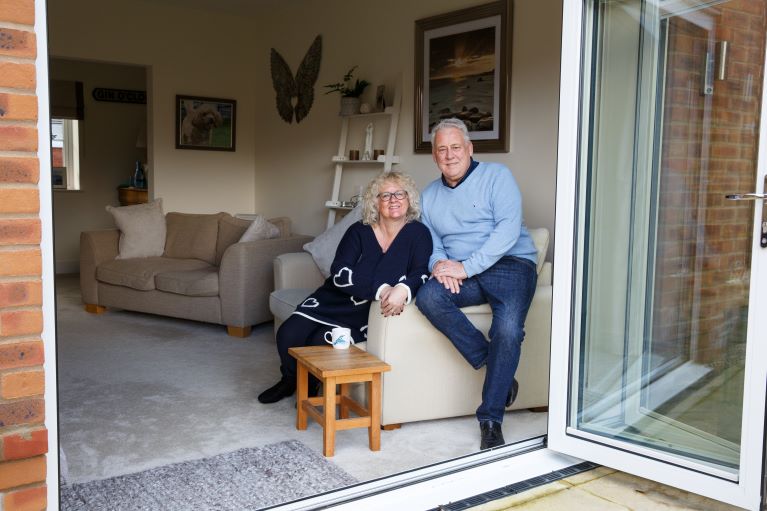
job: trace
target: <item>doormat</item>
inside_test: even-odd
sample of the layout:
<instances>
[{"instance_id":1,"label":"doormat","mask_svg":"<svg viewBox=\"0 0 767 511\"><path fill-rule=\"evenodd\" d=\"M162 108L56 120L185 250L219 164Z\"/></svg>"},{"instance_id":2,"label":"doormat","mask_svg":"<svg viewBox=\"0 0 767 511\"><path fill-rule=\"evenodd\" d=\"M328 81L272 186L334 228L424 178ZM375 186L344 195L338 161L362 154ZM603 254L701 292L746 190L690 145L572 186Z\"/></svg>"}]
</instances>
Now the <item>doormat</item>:
<instances>
[{"instance_id":1,"label":"doormat","mask_svg":"<svg viewBox=\"0 0 767 511\"><path fill-rule=\"evenodd\" d=\"M60 486L60 509L67 511L82 510L152 510L254 510L325 492L356 483L355 479L330 461L298 441L292 440L255 448L247 448L207 458L167 465L136 473L100 480Z\"/></svg>"}]
</instances>

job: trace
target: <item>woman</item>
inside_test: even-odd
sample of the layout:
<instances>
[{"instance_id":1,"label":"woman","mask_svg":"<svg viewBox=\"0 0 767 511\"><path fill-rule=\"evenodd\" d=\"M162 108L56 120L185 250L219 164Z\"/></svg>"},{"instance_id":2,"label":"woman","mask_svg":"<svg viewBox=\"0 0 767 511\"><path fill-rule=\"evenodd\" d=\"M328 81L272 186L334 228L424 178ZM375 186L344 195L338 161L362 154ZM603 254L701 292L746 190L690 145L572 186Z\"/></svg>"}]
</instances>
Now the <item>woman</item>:
<instances>
[{"instance_id":1,"label":"woman","mask_svg":"<svg viewBox=\"0 0 767 511\"><path fill-rule=\"evenodd\" d=\"M331 269L331 274L322 286L306 299L280 327L276 336L282 376L281 380L258 396L261 403L273 403L293 394L296 388L296 360L287 353L290 347L325 344L324 335L336 326L350 328L355 343L365 342L370 304L372 300L380 300L383 316L398 315L415 296L418 289L428 278L428 261L432 251L431 235L426 227L417 220L420 215L419 195L412 178L400 172L390 172L379 175L368 185L363 197L363 219L349 227L339 244ZM310 393L316 395L318 388L316 383L310 386Z\"/></svg>"}]
</instances>

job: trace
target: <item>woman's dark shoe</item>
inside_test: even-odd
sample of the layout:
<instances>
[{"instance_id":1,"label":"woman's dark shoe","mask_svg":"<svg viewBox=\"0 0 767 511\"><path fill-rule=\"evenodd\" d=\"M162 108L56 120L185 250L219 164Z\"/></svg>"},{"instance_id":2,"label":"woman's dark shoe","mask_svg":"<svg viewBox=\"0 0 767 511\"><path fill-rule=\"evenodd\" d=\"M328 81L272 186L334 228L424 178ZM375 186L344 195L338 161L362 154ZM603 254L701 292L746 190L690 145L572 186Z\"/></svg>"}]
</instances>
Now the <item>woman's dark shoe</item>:
<instances>
[{"instance_id":1,"label":"woman's dark shoe","mask_svg":"<svg viewBox=\"0 0 767 511\"><path fill-rule=\"evenodd\" d=\"M284 378L279 381L279 382L263 392L258 397L258 401L265 404L274 403L279 401L284 398L292 395L296 389L295 381L291 381Z\"/></svg>"},{"instance_id":2,"label":"woman's dark shoe","mask_svg":"<svg viewBox=\"0 0 767 511\"><path fill-rule=\"evenodd\" d=\"M480 421L481 441L480 450L488 449L504 445L505 443L502 432L501 423L493 421Z\"/></svg>"},{"instance_id":3,"label":"woman's dark shoe","mask_svg":"<svg viewBox=\"0 0 767 511\"><path fill-rule=\"evenodd\" d=\"M514 379L510 390L509 391L505 405L507 407L511 406L517 398L519 387L518 380Z\"/></svg>"}]
</instances>

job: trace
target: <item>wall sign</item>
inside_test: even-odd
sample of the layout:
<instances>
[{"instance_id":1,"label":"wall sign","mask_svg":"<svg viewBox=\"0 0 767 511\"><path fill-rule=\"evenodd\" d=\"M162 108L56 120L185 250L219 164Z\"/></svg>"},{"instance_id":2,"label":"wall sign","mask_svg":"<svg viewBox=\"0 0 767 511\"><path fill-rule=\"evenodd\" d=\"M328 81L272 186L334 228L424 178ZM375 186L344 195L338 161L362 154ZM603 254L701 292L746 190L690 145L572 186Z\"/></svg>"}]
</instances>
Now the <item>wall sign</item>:
<instances>
[{"instance_id":1,"label":"wall sign","mask_svg":"<svg viewBox=\"0 0 767 511\"><path fill-rule=\"evenodd\" d=\"M94 88L92 92L92 97L97 101L125 103L140 104L146 104L146 91L129 90L105 88Z\"/></svg>"}]
</instances>

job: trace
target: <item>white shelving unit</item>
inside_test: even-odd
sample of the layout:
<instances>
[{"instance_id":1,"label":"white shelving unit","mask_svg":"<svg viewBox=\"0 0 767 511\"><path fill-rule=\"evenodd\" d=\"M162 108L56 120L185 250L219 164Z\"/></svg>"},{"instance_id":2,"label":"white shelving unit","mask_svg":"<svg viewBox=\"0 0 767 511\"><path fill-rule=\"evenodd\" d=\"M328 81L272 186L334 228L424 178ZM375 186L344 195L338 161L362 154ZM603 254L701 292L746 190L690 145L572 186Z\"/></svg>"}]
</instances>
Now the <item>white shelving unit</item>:
<instances>
[{"instance_id":1,"label":"white shelving unit","mask_svg":"<svg viewBox=\"0 0 767 511\"><path fill-rule=\"evenodd\" d=\"M331 199L324 204L329 209L327 224L327 228L333 227L336 219L336 211L341 210L352 210L351 206L344 204L340 199L340 190L345 166L360 167L382 166L383 171L390 172L393 164L399 163L400 158L394 154L394 150L401 106L401 95L402 85L400 76L395 87L392 106L387 106L383 112L373 112L366 114L359 114L342 117L342 124L338 150L337 154L330 159L335 165L335 172ZM385 154L381 156L376 160L350 160L347 156L347 144L350 123L356 123L359 119L374 121L381 117L388 117L388 131L386 142ZM383 120L378 122L383 125Z\"/></svg>"}]
</instances>

